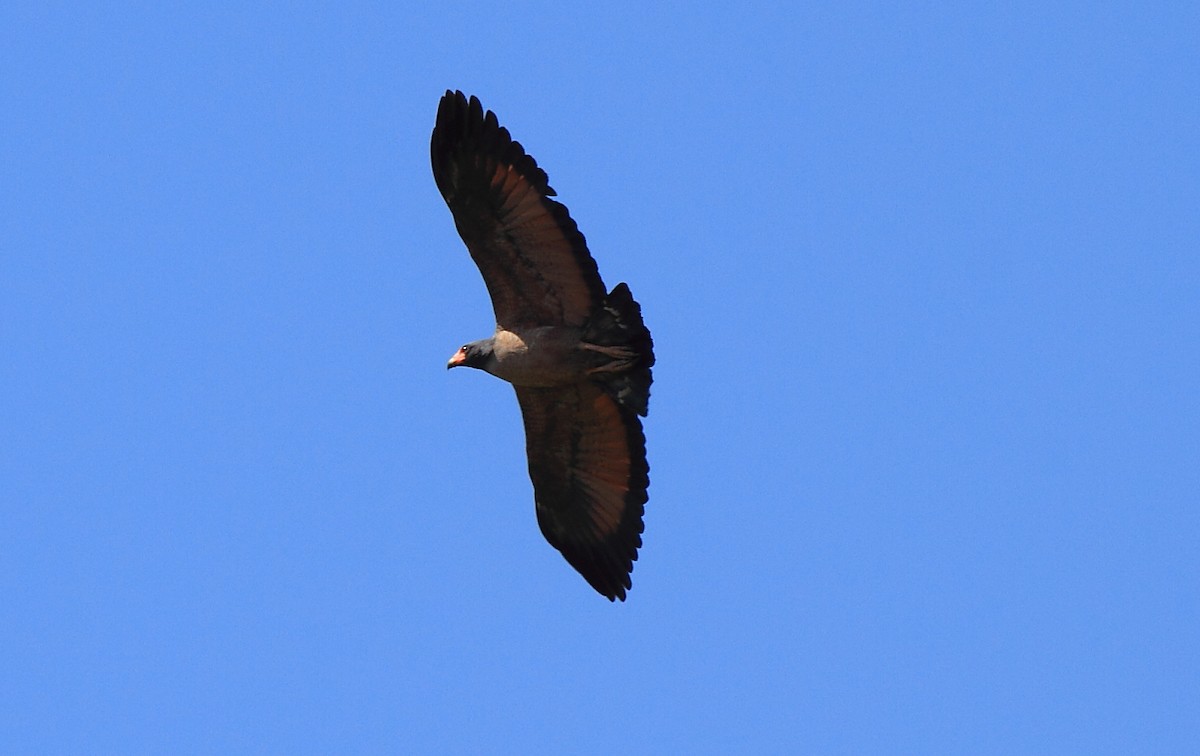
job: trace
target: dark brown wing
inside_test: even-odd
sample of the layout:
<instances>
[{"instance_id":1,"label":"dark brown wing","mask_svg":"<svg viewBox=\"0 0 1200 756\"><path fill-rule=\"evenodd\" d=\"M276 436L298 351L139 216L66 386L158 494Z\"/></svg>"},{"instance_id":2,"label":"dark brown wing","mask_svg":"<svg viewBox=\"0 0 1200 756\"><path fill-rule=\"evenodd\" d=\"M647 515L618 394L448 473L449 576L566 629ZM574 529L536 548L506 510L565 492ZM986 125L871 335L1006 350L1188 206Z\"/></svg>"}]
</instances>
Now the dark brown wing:
<instances>
[{"instance_id":1,"label":"dark brown wing","mask_svg":"<svg viewBox=\"0 0 1200 756\"><path fill-rule=\"evenodd\" d=\"M587 382L562 388L515 387L525 425L530 476L533 482L538 522L545 537L596 590L610 599L624 599L631 584L630 575L641 544L642 520L649 482L643 431L637 414L619 405L597 385Z\"/></svg>"},{"instance_id":2,"label":"dark brown wing","mask_svg":"<svg viewBox=\"0 0 1200 756\"><path fill-rule=\"evenodd\" d=\"M452 212L458 230L482 274L490 294L498 325L507 328L529 325L583 325L596 306L604 300L605 288L583 236L563 205L549 198L555 194L548 184L548 176L498 122L493 112L484 112L478 98L448 91L441 101L431 141L432 168L437 185Z\"/></svg>"}]
</instances>

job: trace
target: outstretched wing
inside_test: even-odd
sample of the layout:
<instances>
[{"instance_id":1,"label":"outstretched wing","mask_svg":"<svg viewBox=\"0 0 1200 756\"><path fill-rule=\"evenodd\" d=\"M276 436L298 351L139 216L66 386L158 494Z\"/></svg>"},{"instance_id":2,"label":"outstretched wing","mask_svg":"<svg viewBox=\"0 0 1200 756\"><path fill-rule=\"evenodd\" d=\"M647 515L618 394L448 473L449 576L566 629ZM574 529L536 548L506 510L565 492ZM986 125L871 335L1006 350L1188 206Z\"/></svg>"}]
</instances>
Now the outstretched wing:
<instances>
[{"instance_id":1,"label":"outstretched wing","mask_svg":"<svg viewBox=\"0 0 1200 756\"><path fill-rule=\"evenodd\" d=\"M586 382L561 388L515 387L525 426L530 477L533 483L538 521L544 536L596 590L611 600L624 599L631 584L630 574L641 544L642 520L649 481L642 426L636 414L618 404L597 385Z\"/></svg>"},{"instance_id":2,"label":"outstretched wing","mask_svg":"<svg viewBox=\"0 0 1200 756\"><path fill-rule=\"evenodd\" d=\"M563 205L549 198L555 194L545 173L499 123L493 111L484 112L478 98L448 91L440 103L431 142L431 157L435 180L454 217L459 232L481 272L491 297L498 326L510 328L528 325L582 325L605 296L605 287L583 236Z\"/></svg>"}]
</instances>

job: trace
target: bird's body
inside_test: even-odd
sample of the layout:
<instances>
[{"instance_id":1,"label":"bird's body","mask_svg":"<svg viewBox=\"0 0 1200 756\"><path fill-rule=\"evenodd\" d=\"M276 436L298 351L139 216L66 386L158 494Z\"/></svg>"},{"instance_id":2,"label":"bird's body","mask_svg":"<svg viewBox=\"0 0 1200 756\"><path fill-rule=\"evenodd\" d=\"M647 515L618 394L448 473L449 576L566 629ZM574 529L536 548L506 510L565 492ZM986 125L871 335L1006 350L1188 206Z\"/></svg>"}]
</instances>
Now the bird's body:
<instances>
[{"instance_id":1,"label":"bird's body","mask_svg":"<svg viewBox=\"0 0 1200 756\"><path fill-rule=\"evenodd\" d=\"M494 359L485 364L482 369L516 386L535 387L546 387L566 385L586 379L585 353L579 346L583 329L567 326L551 326L526 327L510 330L500 329L491 337Z\"/></svg>"},{"instance_id":2,"label":"bird's body","mask_svg":"<svg viewBox=\"0 0 1200 756\"><path fill-rule=\"evenodd\" d=\"M555 201L545 173L476 98L448 91L441 101L430 145L434 176L461 235L485 280L497 318L493 336L463 345L447 365L479 368L513 384L521 408L538 522L545 537L603 596L624 600L641 540L643 513L649 480L640 415L646 415L654 360L652 340L626 284L620 284L608 293L580 232L564 206Z\"/></svg>"}]
</instances>

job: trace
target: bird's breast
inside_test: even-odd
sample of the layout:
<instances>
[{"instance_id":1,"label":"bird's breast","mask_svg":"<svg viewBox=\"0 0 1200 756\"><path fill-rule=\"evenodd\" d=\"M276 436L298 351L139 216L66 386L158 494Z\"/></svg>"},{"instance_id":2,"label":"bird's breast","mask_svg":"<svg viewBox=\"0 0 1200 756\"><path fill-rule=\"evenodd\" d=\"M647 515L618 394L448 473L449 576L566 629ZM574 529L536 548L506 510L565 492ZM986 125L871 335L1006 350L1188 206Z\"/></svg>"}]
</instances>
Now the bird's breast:
<instances>
[{"instance_id":1,"label":"bird's breast","mask_svg":"<svg viewBox=\"0 0 1200 756\"><path fill-rule=\"evenodd\" d=\"M574 383L586 378L585 365L579 347L581 335L580 329L562 326L543 326L521 329L497 330L494 343L495 366L493 374L515 385L534 387L550 387Z\"/></svg>"}]
</instances>

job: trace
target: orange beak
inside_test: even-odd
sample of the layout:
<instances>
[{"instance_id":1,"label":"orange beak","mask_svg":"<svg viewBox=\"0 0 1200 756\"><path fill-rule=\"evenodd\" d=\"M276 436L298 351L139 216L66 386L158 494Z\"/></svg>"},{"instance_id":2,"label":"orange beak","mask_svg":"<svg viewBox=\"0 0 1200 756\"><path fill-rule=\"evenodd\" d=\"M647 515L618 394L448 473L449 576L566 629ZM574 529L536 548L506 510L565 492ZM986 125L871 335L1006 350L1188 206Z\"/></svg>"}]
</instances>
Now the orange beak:
<instances>
[{"instance_id":1,"label":"orange beak","mask_svg":"<svg viewBox=\"0 0 1200 756\"><path fill-rule=\"evenodd\" d=\"M460 348L448 362L447 365L447 369L449 369L460 365L464 363L466 359L466 352L464 348Z\"/></svg>"}]
</instances>

